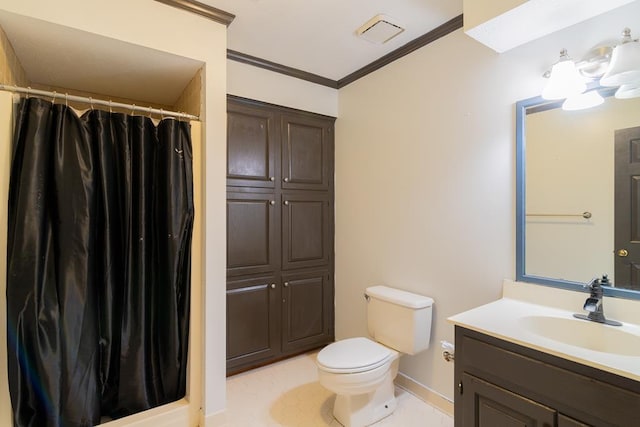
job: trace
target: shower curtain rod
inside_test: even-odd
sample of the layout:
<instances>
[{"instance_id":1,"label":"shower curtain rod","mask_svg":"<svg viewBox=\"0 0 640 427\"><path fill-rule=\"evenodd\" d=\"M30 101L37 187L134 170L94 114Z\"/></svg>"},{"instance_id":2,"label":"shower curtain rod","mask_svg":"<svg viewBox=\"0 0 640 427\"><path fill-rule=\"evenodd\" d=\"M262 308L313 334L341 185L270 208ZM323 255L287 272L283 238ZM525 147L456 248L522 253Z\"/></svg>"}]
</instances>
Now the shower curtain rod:
<instances>
[{"instance_id":1,"label":"shower curtain rod","mask_svg":"<svg viewBox=\"0 0 640 427\"><path fill-rule=\"evenodd\" d=\"M192 115L187 113L170 111L148 107L142 107L134 104L130 104L108 101L87 97L71 95L48 91L33 89L29 87L25 88L23 87L0 84L0 90L27 94L27 96L34 95L49 97L53 98L54 103L56 98L64 99L66 101L79 102L89 104L92 106L99 105L111 108L114 107L128 109L134 112L143 112L149 114L154 114L162 116L168 116L193 120L199 120L198 116Z\"/></svg>"}]
</instances>

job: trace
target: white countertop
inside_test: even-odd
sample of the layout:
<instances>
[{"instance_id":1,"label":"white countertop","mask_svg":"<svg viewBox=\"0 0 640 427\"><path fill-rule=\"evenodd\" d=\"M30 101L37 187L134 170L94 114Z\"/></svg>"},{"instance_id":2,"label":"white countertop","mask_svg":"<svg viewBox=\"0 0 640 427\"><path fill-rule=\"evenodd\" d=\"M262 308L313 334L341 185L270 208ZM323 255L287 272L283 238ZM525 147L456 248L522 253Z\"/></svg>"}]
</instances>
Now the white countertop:
<instances>
[{"instance_id":1,"label":"white countertop","mask_svg":"<svg viewBox=\"0 0 640 427\"><path fill-rule=\"evenodd\" d=\"M592 350L568 344L531 332L525 325L524 319L530 316L559 317L565 319L573 319L573 312L553 307L540 305L511 298L504 298L453 316L448 319L453 324L543 352L639 381L640 381L640 347L636 356L630 356ZM640 325L624 323L619 327L597 324L595 326L605 328L614 328L640 337Z\"/></svg>"}]
</instances>

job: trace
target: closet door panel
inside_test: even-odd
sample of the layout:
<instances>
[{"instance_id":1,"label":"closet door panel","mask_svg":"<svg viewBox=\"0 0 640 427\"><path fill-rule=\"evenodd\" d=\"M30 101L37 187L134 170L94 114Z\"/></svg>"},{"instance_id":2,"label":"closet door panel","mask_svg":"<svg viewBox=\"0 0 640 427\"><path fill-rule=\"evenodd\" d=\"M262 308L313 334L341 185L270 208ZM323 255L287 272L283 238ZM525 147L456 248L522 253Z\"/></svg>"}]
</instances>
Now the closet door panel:
<instances>
[{"instance_id":1,"label":"closet door panel","mask_svg":"<svg viewBox=\"0 0 640 427\"><path fill-rule=\"evenodd\" d=\"M278 200L274 194L261 193L228 192L227 197L227 272L228 276L242 275L269 272L273 272L279 268L279 252L280 240L278 226L279 217Z\"/></svg>"},{"instance_id":2,"label":"closet door panel","mask_svg":"<svg viewBox=\"0 0 640 427\"><path fill-rule=\"evenodd\" d=\"M333 342L332 317L333 288L328 270L324 270L307 271L283 274L282 279L283 283L282 292L282 344L283 352L293 352Z\"/></svg>"},{"instance_id":3,"label":"closet door panel","mask_svg":"<svg viewBox=\"0 0 640 427\"><path fill-rule=\"evenodd\" d=\"M245 186L267 188L274 188L276 177L276 151L278 147L279 132L277 128L279 124L273 111L269 111L263 108L243 105L230 101L228 105L227 122L227 186Z\"/></svg>"},{"instance_id":4,"label":"closet door panel","mask_svg":"<svg viewBox=\"0 0 640 427\"><path fill-rule=\"evenodd\" d=\"M323 192L307 192L303 193L283 193L282 198L282 266L283 270L329 265L332 254L332 208L329 195Z\"/></svg>"},{"instance_id":5,"label":"closet door panel","mask_svg":"<svg viewBox=\"0 0 640 427\"><path fill-rule=\"evenodd\" d=\"M329 190L333 184L333 120L301 115L283 114L281 122L282 142L281 146L282 164L282 189Z\"/></svg>"},{"instance_id":6,"label":"closet door panel","mask_svg":"<svg viewBox=\"0 0 640 427\"><path fill-rule=\"evenodd\" d=\"M241 367L263 360L275 357L280 354L280 289L274 276L262 276L262 277L228 280L227 285L227 373L229 374Z\"/></svg>"}]
</instances>

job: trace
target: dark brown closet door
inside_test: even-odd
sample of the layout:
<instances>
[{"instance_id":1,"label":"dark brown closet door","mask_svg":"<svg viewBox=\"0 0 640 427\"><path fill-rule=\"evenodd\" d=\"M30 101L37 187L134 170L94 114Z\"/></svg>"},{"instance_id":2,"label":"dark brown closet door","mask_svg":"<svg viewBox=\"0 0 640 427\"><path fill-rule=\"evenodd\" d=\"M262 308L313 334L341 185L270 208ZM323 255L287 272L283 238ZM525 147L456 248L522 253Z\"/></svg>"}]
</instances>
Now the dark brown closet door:
<instances>
[{"instance_id":1,"label":"dark brown closet door","mask_svg":"<svg viewBox=\"0 0 640 427\"><path fill-rule=\"evenodd\" d=\"M232 276L276 271L279 267L279 252L280 242L278 222L279 213L277 196L272 193L253 193L227 192L227 275Z\"/></svg>"},{"instance_id":2,"label":"dark brown closet door","mask_svg":"<svg viewBox=\"0 0 640 427\"><path fill-rule=\"evenodd\" d=\"M322 192L307 192L303 193L283 193L282 198L282 269L284 270L329 265L330 261L332 244L332 233L330 225L332 224L332 208L329 194Z\"/></svg>"},{"instance_id":3,"label":"dark brown closet door","mask_svg":"<svg viewBox=\"0 0 640 427\"><path fill-rule=\"evenodd\" d=\"M275 118L275 113L262 108L244 106L230 100L228 104L227 125L227 140L228 144L227 159L227 186L245 186L267 188L274 188L277 173L276 156L279 135L278 128L279 124Z\"/></svg>"},{"instance_id":4,"label":"dark brown closet door","mask_svg":"<svg viewBox=\"0 0 640 427\"><path fill-rule=\"evenodd\" d=\"M292 352L329 343L333 340L332 322L333 316L333 288L328 270L309 271L283 274L282 279L283 283L282 292L282 344L283 352Z\"/></svg>"},{"instance_id":5,"label":"dark brown closet door","mask_svg":"<svg viewBox=\"0 0 640 427\"><path fill-rule=\"evenodd\" d=\"M275 276L265 276L256 278L227 280L227 374L233 373L234 369L256 362L274 357L280 354L280 287L276 283Z\"/></svg>"},{"instance_id":6,"label":"dark brown closet door","mask_svg":"<svg viewBox=\"0 0 640 427\"><path fill-rule=\"evenodd\" d=\"M282 142L281 148L282 154L282 189L328 190L332 187L333 181L332 173L333 169L332 158L334 138L333 133L333 120L300 115L283 114L281 122Z\"/></svg>"}]
</instances>

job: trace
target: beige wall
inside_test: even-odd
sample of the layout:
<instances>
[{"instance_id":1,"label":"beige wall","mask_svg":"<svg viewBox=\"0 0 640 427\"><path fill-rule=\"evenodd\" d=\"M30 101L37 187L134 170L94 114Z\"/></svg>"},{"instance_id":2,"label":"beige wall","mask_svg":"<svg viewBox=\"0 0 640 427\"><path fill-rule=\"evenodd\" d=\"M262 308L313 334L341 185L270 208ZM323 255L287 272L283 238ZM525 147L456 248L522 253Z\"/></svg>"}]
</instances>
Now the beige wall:
<instances>
[{"instance_id":1,"label":"beige wall","mask_svg":"<svg viewBox=\"0 0 640 427\"><path fill-rule=\"evenodd\" d=\"M204 327L204 408L205 424L215 423L216 414L225 408L225 299L226 257L225 232L226 224L225 211L226 189L226 27L196 15L153 1L143 1L113 0L109 2L87 2L80 0L61 0L54 2L43 0L22 0L18 2L2 2L0 8L15 13L138 45L201 61L205 64L202 80L204 99L202 115L203 131L204 161L204 201L205 221L203 233L205 242L203 293ZM166 28L180 28L180 32L166 31Z\"/></svg>"},{"instance_id":2,"label":"beige wall","mask_svg":"<svg viewBox=\"0 0 640 427\"><path fill-rule=\"evenodd\" d=\"M364 290L368 285L387 284L435 298L431 348L422 354L402 357L401 372L441 394L453 399L453 364L443 362L439 340L453 340L453 327L446 322L446 317L500 297L503 278L513 278L515 274L515 101L540 94L545 82L541 75L556 61L559 50L564 47L577 58L603 41L616 38L631 16L640 16L640 1L631 5L499 55L468 37L459 30L341 89L339 93L339 116L336 133L336 333L339 338L366 334Z\"/></svg>"},{"instance_id":3,"label":"beige wall","mask_svg":"<svg viewBox=\"0 0 640 427\"><path fill-rule=\"evenodd\" d=\"M227 60L227 90L229 94L312 112L336 117L338 113L338 90L305 81L234 61Z\"/></svg>"},{"instance_id":4,"label":"beige wall","mask_svg":"<svg viewBox=\"0 0 640 427\"><path fill-rule=\"evenodd\" d=\"M614 131L640 125L640 98L621 100L610 97L600 106L590 109L571 112L555 109L528 115L526 119L527 166L526 171L526 212L530 214L575 214L589 211L593 216L588 220L578 217L546 217L526 216L526 274L586 282L596 275L607 273L614 284ZM591 270L584 268L591 265Z\"/></svg>"}]
</instances>

